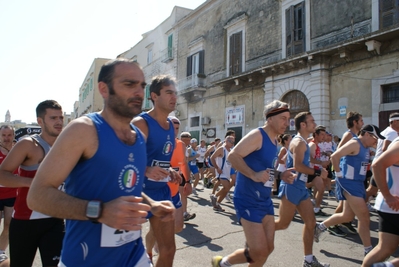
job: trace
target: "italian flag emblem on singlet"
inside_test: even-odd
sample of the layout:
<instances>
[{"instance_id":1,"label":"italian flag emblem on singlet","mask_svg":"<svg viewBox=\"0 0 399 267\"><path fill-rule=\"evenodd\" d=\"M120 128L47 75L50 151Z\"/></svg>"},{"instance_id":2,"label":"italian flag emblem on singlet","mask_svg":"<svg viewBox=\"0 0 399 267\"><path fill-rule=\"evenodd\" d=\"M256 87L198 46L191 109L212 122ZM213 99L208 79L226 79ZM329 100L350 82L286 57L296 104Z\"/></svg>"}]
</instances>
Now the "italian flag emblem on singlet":
<instances>
[{"instance_id":1,"label":"italian flag emblem on singlet","mask_svg":"<svg viewBox=\"0 0 399 267\"><path fill-rule=\"evenodd\" d=\"M123 180L126 187L128 188L132 188L136 182L137 178L137 175L135 171L131 169L130 169L125 172Z\"/></svg>"}]
</instances>

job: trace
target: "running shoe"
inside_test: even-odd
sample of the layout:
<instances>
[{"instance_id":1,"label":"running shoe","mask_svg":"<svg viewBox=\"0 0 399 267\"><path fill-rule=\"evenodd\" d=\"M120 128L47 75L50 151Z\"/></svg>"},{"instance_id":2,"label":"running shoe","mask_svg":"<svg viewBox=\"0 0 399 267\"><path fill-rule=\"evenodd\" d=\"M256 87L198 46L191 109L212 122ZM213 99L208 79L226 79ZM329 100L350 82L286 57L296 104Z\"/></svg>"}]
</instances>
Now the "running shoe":
<instances>
[{"instance_id":1,"label":"running shoe","mask_svg":"<svg viewBox=\"0 0 399 267\"><path fill-rule=\"evenodd\" d=\"M374 207L369 203L367 203L368 210L371 211L369 212L375 211Z\"/></svg>"},{"instance_id":2,"label":"running shoe","mask_svg":"<svg viewBox=\"0 0 399 267\"><path fill-rule=\"evenodd\" d=\"M196 216L196 214L195 213L189 214L191 213L186 213L185 215L184 213L183 219L184 217L184 221L186 221L194 219Z\"/></svg>"},{"instance_id":3,"label":"running shoe","mask_svg":"<svg viewBox=\"0 0 399 267\"><path fill-rule=\"evenodd\" d=\"M233 201L230 197L228 193L225 197L226 201L233 203Z\"/></svg>"},{"instance_id":4,"label":"running shoe","mask_svg":"<svg viewBox=\"0 0 399 267\"><path fill-rule=\"evenodd\" d=\"M340 226L345 227L349 233L350 232L352 234L357 234L357 231L350 222L346 223L341 223Z\"/></svg>"},{"instance_id":5,"label":"running shoe","mask_svg":"<svg viewBox=\"0 0 399 267\"><path fill-rule=\"evenodd\" d=\"M215 195L211 194L210 197L212 206L215 207L216 207L217 197Z\"/></svg>"},{"instance_id":6,"label":"running shoe","mask_svg":"<svg viewBox=\"0 0 399 267\"><path fill-rule=\"evenodd\" d=\"M2 253L1 255L0 253L0 263L8 259L8 256L6 254Z\"/></svg>"},{"instance_id":7,"label":"running shoe","mask_svg":"<svg viewBox=\"0 0 399 267\"><path fill-rule=\"evenodd\" d=\"M305 260L304 259L303 266L304 267L330 267L330 264L326 263L319 262L315 256L313 256L313 259L311 263L309 263Z\"/></svg>"},{"instance_id":8,"label":"running shoe","mask_svg":"<svg viewBox=\"0 0 399 267\"><path fill-rule=\"evenodd\" d=\"M223 257L221 256L214 256L211 261L212 267L220 267L220 262L222 261Z\"/></svg>"},{"instance_id":9,"label":"running shoe","mask_svg":"<svg viewBox=\"0 0 399 267\"><path fill-rule=\"evenodd\" d=\"M327 228L327 231L331 234L339 237L343 237L346 236L346 233L341 230L338 226L331 226Z\"/></svg>"},{"instance_id":10,"label":"running shoe","mask_svg":"<svg viewBox=\"0 0 399 267\"><path fill-rule=\"evenodd\" d=\"M319 239L322 233L323 233L323 229L322 231L319 226L320 224L321 223L316 223L316 225L314 231L314 240L317 244L319 241ZM312 266L314 265L310 265L308 266ZM315 266L317 266L316 264Z\"/></svg>"},{"instance_id":11,"label":"running shoe","mask_svg":"<svg viewBox=\"0 0 399 267\"><path fill-rule=\"evenodd\" d=\"M217 203L217 204L213 209L214 211L218 211L223 212L226 211L221 207L219 203Z\"/></svg>"},{"instance_id":12,"label":"running shoe","mask_svg":"<svg viewBox=\"0 0 399 267\"><path fill-rule=\"evenodd\" d=\"M197 196L198 194L195 187L192 188L192 193Z\"/></svg>"},{"instance_id":13,"label":"running shoe","mask_svg":"<svg viewBox=\"0 0 399 267\"><path fill-rule=\"evenodd\" d=\"M388 262L378 262L380 263L375 263L372 265L370 266L373 267L386 267L390 266L386 263Z\"/></svg>"},{"instance_id":14,"label":"running shoe","mask_svg":"<svg viewBox=\"0 0 399 267\"><path fill-rule=\"evenodd\" d=\"M318 217L326 217L330 215L324 212L320 209L318 212L315 212L315 216Z\"/></svg>"}]
</instances>

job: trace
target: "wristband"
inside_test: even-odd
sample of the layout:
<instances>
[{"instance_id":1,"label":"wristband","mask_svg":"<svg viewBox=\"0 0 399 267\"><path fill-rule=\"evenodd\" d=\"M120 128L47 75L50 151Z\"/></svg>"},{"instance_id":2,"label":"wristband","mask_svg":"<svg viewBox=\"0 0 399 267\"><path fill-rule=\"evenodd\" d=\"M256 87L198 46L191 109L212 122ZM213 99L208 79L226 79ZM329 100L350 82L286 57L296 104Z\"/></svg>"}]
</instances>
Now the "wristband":
<instances>
[{"instance_id":1,"label":"wristband","mask_svg":"<svg viewBox=\"0 0 399 267\"><path fill-rule=\"evenodd\" d=\"M343 176L342 172L340 170L339 172L335 171L335 176L339 178L342 178Z\"/></svg>"},{"instance_id":2,"label":"wristband","mask_svg":"<svg viewBox=\"0 0 399 267\"><path fill-rule=\"evenodd\" d=\"M314 176L321 176L321 170L319 169L315 169L314 172Z\"/></svg>"},{"instance_id":3,"label":"wristband","mask_svg":"<svg viewBox=\"0 0 399 267\"><path fill-rule=\"evenodd\" d=\"M184 177L183 176L182 182L178 185L180 186L184 186L186 183L186 181Z\"/></svg>"}]
</instances>

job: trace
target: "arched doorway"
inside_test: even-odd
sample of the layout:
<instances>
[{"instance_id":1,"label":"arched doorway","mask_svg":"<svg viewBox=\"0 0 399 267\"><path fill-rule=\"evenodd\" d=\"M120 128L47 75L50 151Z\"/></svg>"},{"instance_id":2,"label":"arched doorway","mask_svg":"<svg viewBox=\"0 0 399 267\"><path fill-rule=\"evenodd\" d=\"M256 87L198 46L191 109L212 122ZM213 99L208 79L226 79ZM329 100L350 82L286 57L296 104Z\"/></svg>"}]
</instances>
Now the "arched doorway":
<instances>
[{"instance_id":1,"label":"arched doorway","mask_svg":"<svg viewBox=\"0 0 399 267\"><path fill-rule=\"evenodd\" d=\"M298 90L292 90L287 93L283 96L281 101L288 103L290 107L290 118L292 119L299 113L305 111L309 111L309 103L307 98L305 94L302 92ZM293 134L297 131L294 130L290 130L288 129L287 131L292 134Z\"/></svg>"}]
</instances>

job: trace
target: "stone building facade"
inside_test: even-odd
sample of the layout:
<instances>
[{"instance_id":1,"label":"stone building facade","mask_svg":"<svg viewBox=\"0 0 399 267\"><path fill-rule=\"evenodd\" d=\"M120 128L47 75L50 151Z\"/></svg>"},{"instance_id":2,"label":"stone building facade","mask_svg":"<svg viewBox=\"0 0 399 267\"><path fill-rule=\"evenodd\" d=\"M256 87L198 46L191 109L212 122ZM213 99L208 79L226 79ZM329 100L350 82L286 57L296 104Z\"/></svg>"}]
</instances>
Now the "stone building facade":
<instances>
[{"instance_id":1,"label":"stone building facade","mask_svg":"<svg viewBox=\"0 0 399 267\"><path fill-rule=\"evenodd\" d=\"M322 124L335 134L340 135L346 130L345 116L348 111L357 111L361 113L366 123L373 123L385 129L389 113L399 109L399 12L398 1L384 0L341 0L333 1L311 0L254 0L250 2L243 0L208 0L173 26L178 33L177 46L177 68L176 75L179 82L179 98L176 113L182 122L183 129L209 142L216 136L223 137L228 128L235 129L238 139L252 129L264 124L263 106L276 98L291 104L292 118L299 112L307 110L312 112L318 124Z\"/></svg>"}]
</instances>

